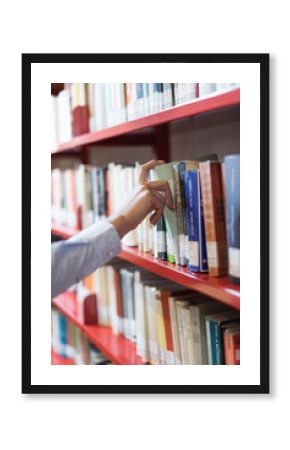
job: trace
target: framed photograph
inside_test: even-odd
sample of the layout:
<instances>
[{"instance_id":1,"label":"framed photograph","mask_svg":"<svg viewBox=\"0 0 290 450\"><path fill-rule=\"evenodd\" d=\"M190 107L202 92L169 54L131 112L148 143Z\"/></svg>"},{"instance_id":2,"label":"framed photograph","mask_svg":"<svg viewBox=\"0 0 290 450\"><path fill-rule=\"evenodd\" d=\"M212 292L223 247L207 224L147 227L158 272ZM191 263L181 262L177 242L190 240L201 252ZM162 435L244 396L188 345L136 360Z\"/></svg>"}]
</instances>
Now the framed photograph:
<instances>
[{"instance_id":1,"label":"framed photograph","mask_svg":"<svg viewBox=\"0 0 290 450\"><path fill-rule=\"evenodd\" d=\"M22 382L22 393L155 393L159 394L230 393L269 393L269 54L22 54L22 67Z\"/></svg>"}]
</instances>

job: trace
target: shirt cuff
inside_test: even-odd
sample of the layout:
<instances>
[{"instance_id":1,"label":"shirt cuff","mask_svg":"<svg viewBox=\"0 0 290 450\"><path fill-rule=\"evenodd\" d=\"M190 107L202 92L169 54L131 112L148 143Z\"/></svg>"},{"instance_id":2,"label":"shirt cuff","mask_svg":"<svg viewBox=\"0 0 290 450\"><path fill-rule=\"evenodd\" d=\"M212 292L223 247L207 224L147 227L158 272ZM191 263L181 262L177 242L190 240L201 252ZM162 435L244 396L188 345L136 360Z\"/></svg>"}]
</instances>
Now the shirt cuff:
<instances>
[{"instance_id":1,"label":"shirt cuff","mask_svg":"<svg viewBox=\"0 0 290 450\"><path fill-rule=\"evenodd\" d=\"M99 241L100 238L105 240L105 244L103 247L106 253L106 258L112 258L123 250L122 249L120 238L114 226L110 223L105 221L101 221L94 224L88 227L80 232L76 235L69 239L67 242L89 243L94 244L94 242Z\"/></svg>"}]
</instances>

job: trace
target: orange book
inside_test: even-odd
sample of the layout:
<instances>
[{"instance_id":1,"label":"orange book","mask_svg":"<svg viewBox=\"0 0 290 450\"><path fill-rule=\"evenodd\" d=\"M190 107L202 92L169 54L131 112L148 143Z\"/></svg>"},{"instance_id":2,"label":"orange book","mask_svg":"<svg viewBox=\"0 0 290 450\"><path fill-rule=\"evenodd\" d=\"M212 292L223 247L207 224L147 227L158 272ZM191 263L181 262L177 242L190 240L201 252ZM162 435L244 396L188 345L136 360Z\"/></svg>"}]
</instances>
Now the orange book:
<instances>
[{"instance_id":1,"label":"orange book","mask_svg":"<svg viewBox=\"0 0 290 450\"><path fill-rule=\"evenodd\" d=\"M225 329L223 334L224 342L225 365L240 365L240 331L239 327L234 327L236 328L229 328Z\"/></svg>"},{"instance_id":2,"label":"orange book","mask_svg":"<svg viewBox=\"0 0 290 450\"><path fill-rule=\"evenodd\" d=\"M211 276L226 276L228 268L226 229L224 200L223 193L222 180L221 163L212 161L200 162L200 172L202 192L202 199L203 203L207 253L209 272Z\"/></svg>"}]
</instances>

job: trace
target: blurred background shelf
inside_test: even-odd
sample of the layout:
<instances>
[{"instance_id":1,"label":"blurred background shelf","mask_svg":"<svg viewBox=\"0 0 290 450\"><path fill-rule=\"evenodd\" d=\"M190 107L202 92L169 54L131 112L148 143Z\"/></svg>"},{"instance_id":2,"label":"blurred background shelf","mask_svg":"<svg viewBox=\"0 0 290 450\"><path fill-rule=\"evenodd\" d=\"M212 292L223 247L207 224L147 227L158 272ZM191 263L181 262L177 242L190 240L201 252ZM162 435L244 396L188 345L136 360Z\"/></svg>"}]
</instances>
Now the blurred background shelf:
<instances>
[{"instance_id":1,"label":"blurred background shelf","mask_svg":"<svg viewBox=\"0 0 290 450\"><path fill-rule=\"evenodd\" d=\"M236 88L229 91L214 94L204 98L200 98L184 104L172 107L166 110L133 120L128 121L96 132L92 132L77 136L67 142L59 144L52 152L52 155L67 154L77 152L83 147L98 143L107 143L113 145L118 143L120 145L149 145L154 143L155 130L172 122L190 117L222 110L240 104L240 88ZM141 132L148 128L149 133ZM55 89L60 89L61 83Z\"/></svg>"}]
</instances>

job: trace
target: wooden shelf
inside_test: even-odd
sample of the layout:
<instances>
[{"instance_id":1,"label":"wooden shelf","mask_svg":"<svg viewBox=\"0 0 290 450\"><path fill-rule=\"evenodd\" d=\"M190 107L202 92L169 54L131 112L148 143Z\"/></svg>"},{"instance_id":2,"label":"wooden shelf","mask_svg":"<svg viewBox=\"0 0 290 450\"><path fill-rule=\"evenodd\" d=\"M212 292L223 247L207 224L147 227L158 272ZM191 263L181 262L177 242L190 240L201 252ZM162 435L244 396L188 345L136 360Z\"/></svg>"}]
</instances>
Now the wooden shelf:
<instances>
[{"instance_id":1,"label":"wooden shelf","mask_svg":"<svg viewBox=\"0 0 290 450\"><path fill-rule=\"evenodd\" d=\"M141 253L134 247L129 247L123 246L123 251L117 256L136 265L144 268L163 277L171 280L179 284L213 298L230 306L236 309L240 309L240 290L239 286L229 283L226 277L215 278L211 277L207 274L195 273L190 272L188 269L165 261L158 261L153 257L146 253ZM65 227L59 227L52 223L51 228L52 233L65 239L70 237L78 232Z\"/></svg>"},{"instance_id":2,"label":"wooden shelf","mask_svg":"<svg viewBox=\"0 0 290 450\"><path fill-rule=\"evenodd\" d=\"M107 356L114 364L121 365L143 365L142 360L137 355L135 345L131 342L121 336L115 335L109 327L104 327L97 325L85 325L80 322L75 311L75 308L71 307L72 303L72 293L64 293L53 299L51 304L61 312L79 328L81 329L91 342Z\"/></svg>"},{"instance_id":3,"label":"wooden shelf","mask_svg":"<svg viewBox=\"0 0 290 450\"><path fill-rule=\"evenodd\" d=\"M155 127L174 121L197 115L214 111L222 110L230 106L239 105L240 101L240 89L237 88L230 91L215 94L204 98L198 99L186 104L176 106L166 110L137 119L133 120L96 132L89 133L75 137L68 142L60 144L51 154L56 155L73 151L78 151L83 147L91 144L103 142L111 139L116 145L118 139L122 140L122 136L137 132L146 128ZM141 144L151 141L147 134L145 135L140 134L136 140L134 135L132 140Z\"/></svg>"}]
</instances>

